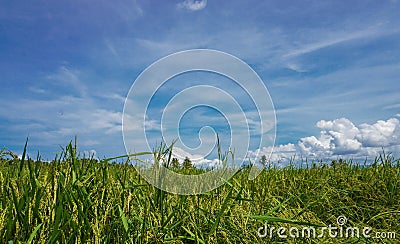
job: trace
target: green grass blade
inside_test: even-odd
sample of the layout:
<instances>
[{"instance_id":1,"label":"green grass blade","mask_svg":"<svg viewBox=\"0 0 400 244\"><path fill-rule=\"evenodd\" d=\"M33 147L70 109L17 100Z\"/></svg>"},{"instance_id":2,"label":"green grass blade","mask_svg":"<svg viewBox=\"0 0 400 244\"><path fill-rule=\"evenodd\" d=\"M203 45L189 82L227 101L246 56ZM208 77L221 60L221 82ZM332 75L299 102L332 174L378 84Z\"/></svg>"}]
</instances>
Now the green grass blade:
<instances>
[{"instance_id":1,"label":"green grass blade","mask_svg":"<svg viewBox=\"0 0 400 244\"><path fill-rule=\"evenodd\" d=\"M219 224L221 218L225 210L228 206L228 203L230 199L232 194L233 188L230 188L230 190L221 207L218 214L215 219L215 221L211 228L211 232L210 230L209 235L212 235L216 230Z\"/></svg>"},{"instance_id":2,"label":"green grass blade","mask_svg":"<svg viewBox=\"0 0 400 244\"><path fill-rule=\"evenodd\" d=\"M30 244L31 244L36 234L42 225L42 223L41 223L37 226L36 226L32 233L31 233L27 243Z\"/></svg>"},{"instance_id":3,"label":"green grass blade","mask_svg":"<svg viewBox=\"0 0 400 244\"><path fill-rule=\"evenodd\" d=\"M126 233L128 233L129 229L128 225L128 221L123 211L120 206L118 206L119 212L123 225L124 228Z\"/></svg>"},{"instance_id":4,"label":"green grass blade","mask_svg":"<svg viewBox=\"0 0 400 244\"><path fill-rule=\"evenodd\" d=\"M27 149L28 142L28 138L27 137L25 144L21 159L20 158L20 163L18 175L19 176L21 175L24 163L25 157L26 157Z\"/></svg>"}]
</instances>

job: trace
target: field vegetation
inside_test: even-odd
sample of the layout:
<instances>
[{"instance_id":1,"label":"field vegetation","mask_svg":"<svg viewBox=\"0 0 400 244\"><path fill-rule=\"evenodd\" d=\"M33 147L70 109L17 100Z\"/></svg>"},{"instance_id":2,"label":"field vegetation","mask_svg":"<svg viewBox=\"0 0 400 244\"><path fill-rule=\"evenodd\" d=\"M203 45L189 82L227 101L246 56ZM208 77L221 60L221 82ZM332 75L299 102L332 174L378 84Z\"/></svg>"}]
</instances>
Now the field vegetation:
<instances>
[{"instance_id":1,"label":"field vegetation","mask_svg":"<svg viewBox=\"0 0 400 244\"><path fill-rule=\"evenodd\" d=\"M253 182L248 180L249 169L245 167L224 185L210 192L199 195L189 196L171 194L160 190L145 182L125 157L99 160L81 157L75 144L69 143L62 153L58 154L52 162L41 162L39 155L36 159L26 158L26 145L22 158L18 158L10 151L2 150L0 164L0 243L268 243L282 242L297 243L400 243L400 160L383 152L375 158L374 162L368 167L343 160L334 161L321 165L310 162L308 167L298 168L292 164L284 168L267 167ZM265 223L276 228L282 227L286 228L312 226L319 232L319 228L325 226L338 226L337 221L338 216L344 216L348 219L344 226L362 227L372 227L371 238L332 238L326 235L322 238L305 237L293 238L283 238L276 235L259 238L258 231ZM187 174L191 172L198 174L200 170L187 165L181 169L175 160L172 165L176 171ZM397 234L391 238L374 238L377 232ZM169 148L164 148L161 154L167 158Z\"/></svg>"}]
</instances>

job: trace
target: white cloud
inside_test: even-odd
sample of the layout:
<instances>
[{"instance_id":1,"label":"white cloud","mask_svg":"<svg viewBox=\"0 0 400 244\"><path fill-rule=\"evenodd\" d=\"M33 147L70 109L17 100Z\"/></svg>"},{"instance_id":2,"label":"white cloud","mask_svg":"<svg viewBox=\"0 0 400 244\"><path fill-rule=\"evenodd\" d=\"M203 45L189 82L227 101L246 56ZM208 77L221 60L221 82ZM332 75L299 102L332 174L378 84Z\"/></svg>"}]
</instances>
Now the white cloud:
<instances>
[{"instance_id":1,"label":"white cloud","mask_svg":"<svg viewBox=\"0 0 400 244\"><path fill-rule=\"evenodd\" d=\"M395 118L392 118L386 121L379 120L375 124L371 125L367 124L360 124L360 130L361 132L359 136L359 140L361 140L364 146L373 147L385 147L398 144L400 143L400 131L399 120Z\"/></svg>"},{"instance_id":2,"label":"white cloud","mask_svg":"<svg viewBox=\"0 0 400 244\"><path fill-rule=\"evenodd\" d=\"M283 166L279 163L288 163L291 159L295 157L295 161L299 161L300 158L307 158L313 160L320 160L335 159L339 157L349 158L363 160L367 157L371 160L382 151L382 147L388 152L398 153L400 149L400 121L394 117L386 121L380 120L373 124L362 124L356 127L349 119L343 118L330 121L321 120L315 125L321 129L319 138L312 136L301 138L296 145L291 143L273 147L265 147L253 151L249 151L249 158L254 161L260 159L262 155L270 156L269 161L279 166Z\"/></svg>"},{"instance_id":3,"label":"white cloud","mask_svg":"<svg viewBox=\"0 0 400 244\"><path fill-rule=\"evenodd\" d=\"M83 153L83 157L86 158L87 158L91 159L91 158L95 159L99 159L97 155L97 154L96 150L93 149L88 151L86 149Z\"/></svg>"},{"instance_id":4,"label":"white cloud","mask_svg":"<svg viewBox=\"0 0 400 244\"><path fill-rule=\"evenodd\" d=\"M393 109L400 108L400 103L396 103L398 104L394 104L388 105L382 108L385 109Z\"/></svg>"},{"instance_id":5,"label":"white cloud","mask_svg":"<svg viewBox=\"0 0 400 244\"><path fill-rule=\"evenodd\" d=\"M91 129L96 130L103 130L107 133L111 133L121 131L121 123L122 113L120 112L111 111L103 109L97 109L91 113L90 116L92 117L92 121L90 121L88 125Z\"/></svg>"},{"instance_id":6,"label":"white cloud","mask_svg":"<svg viewBox=\"0 0 400 244\"><path fill-rule=\"evenodd\" d=\"M124 116L123 127L124 130L132 132L140 132L146 130L160 130L161 126L158 120L153 119L149 119L147 115L144 117L141 115L136 114L128 113L125 112ZM121 120L121 116L119 119Z\"/></svg>"},{"instance_id":7,"label":"white cloud","mask_svg":"<svg viewBox=\"0 0 400 244\"><path fill-rule=\"evenodd\" d=\"M121 132L121 126L122 112L110 109L103 103L99 103L81 79L81 72L78 70L72 70L62 66L51 74L46 76L47 85L52 86L56 85L57 88L69 87L75 95L65 94L58 96L51 94L45 89L32 86L29 91L38 92L42 89L50 96L42 96L36 99L34 98L18 97L12 100L3 100L0 108L0 112L6 118L12 121L18 121L15 123L11 123L8 127L9 130L18 135L19 134L29 135L31 141L37 140L35 146L41 146L58 145L66 142L77 135L82 141L82 146L104 145L104 142L108 143L112 139L119 137ZM121 100L122 99L111 91L110 95L116 99ZM51 79L51 83L47 82Z\"/></svg>"},{"instance_id":8,"label":"white cloud","mask_svg":"<svg viewBox=\"0 0 400 244\"><path fill-rule=\"evenodd\" d=\"M352 27L344 28L326 27L318 29L304 29L298 30L302 35L287 35L287 30L277 27L266 28L255 25L245 29L231 28L231 24L216 32L209 29L194 29L190 27L182 26L170 31L161 38L153 39L133 38L128 38L108 39L105 43L110 53L116 53L123 54L123 59L131 65L132 60L137 60L136 56L140 53L144 53L147 60L143 59L144 64L148 64L156 59L174 52L192 48L210 48L225 51L252 63L257 63L259 69L270 69L276 67L280 68L285 67L301 73L313 70L313 66L299 59L302 55L307 54L329 47L356 40L386 35L398 31L378 24L374 24L356 25ZM187 0L178 4L178 8L190 9L191 4L202 6L204 1ZM203 35L205 30L208 35ZM269 58L265 58L266 53Z\"/></svg>"},{"instance_id":9,"label":"white cloud","mask_svg":"<svg viewBox=\"0 0 400 244\"><path fill-rule=\"evenodd\" d=\"M220 166L221 164L219 160L220 159L207 159L200 155L197 155L191 154L187 152L181 148L177 147L173 147L173 154L172 152L173 157L177 158L181 164L185 159L187 157L189 158L195 167L201 167L199 168L206 167L204 168L215 167L213 168Z\"/></svg>"},{"instance_id":10,"label":"white cloud","mask_svg":"<svg viewBox=\"0 0 400 244\"><path fill-rule=\"evenodd\" d=\"M296 49L293 49L288 53L284 55L285 58L298 56L314 52L319 50L325 48L337 45L346 42L367 38L373 36L382 35L386 33L394 33L400 30L396 29L385 29L383 25L379 23L377 24L373 24L369 26L353 27L353 29L335 30L317 29L318 31L314 29L307 35L303 35L310 40L307 44L306 42L300 44ZM318 33L318 36L315 36L315 33Z\"/></svg>"},{"instance_id":11,"label":"white cloud","mask_svg":"<svg viewBox=\"0 0 400 244\"><path fill-rule=\"evenodd\" d=\"M57 85L61 86L65 89L71 88L81 96L83 97L87 96L87 89L86 87L80 79L79 77L80 75L79 71L68 68L64 66L61 66L56 72L47 76L48 79L56 82Z\"/></svg>"},{"instance_id":12,"label":"white cloud","mask_svg":"<svg viewBox=\"0 0 400 244\"><path fill-rule=\"evenodd\" d=\"M253 162L256 160L258 161L264 155L268 157L270 154L269 162L277 163L282 161L286 162L290 161L291 158L296 156L297 154L296 146L294 144L290 143L289 144L281 145L274 147L264 147L260 149L258 149L254 151L249 151L248 155L250 160Z\"/></svg>"},{"instance_id":13,"label":"white cloud","mask_svg":"<svg viewBox=\"0 0 400 244\"><path fill-rule=\"evenodd\" d=\"M378 151L383 147L388 147L400 145L400 131L399 120L395 118L392 118L385 121L380 120L371 125L366 123L356 126L349 120L344 118L329 121L321 120L316 125L322 130L319 139L313 136L302 138L301 139L298 144L299 149L302 154L309 157L324 158L336 155L366 156L375 154Z\"/></svg>"},{"instance_id":14,"label":"white cloud","mask_svg":"<svg viewBox=\"0 0 400 244\"><path fill-rule=\"evenodd\" d=\"M287 68L296 72L301 73L307 72L308 70L302 67L298 63L290 62L287 64Z\"/></svg>"},{"instance_id":15,"label":"white cloud","mask_svg":"<svg viewBox=\"0 0 400 244\"><path fill-rule=\"evenodd\" d=\"M103 94L96 94L97 97L102 98L110 99L118 101L124 103L126 98L125 97L120 95L121 94L113 93L107 93Z\"/></svg>"},{"instance_id":16,"label":"white cloud","mask_svg":"<svg viewBox=\"0 0 400 244\"><path fill-rule=\"evenodd\" d=\"M29 87L29 90L34 93L40 94L44 94L46 93L45 89L40 88L32 86L33 87Z\"/></svg>"},{"instance_id":17,"label":"white cloud","mask_svg":"<svg viewBox=\"0 0 400 244\"><path fill-rule=\"evenodd\" d=\"M205 8L207 4L207 0L185 0L177 5L178 8L184 8L192 11L196 11L201 10Z\"/></svg>"},{"instance_id":18,"label":"white cloud","mask_svg":"<svg viewBox=\"0 0 400 244\"><path fill-rule=\"evenodd\" d=\"M321 137L323 133L324 134L331 138L331 148L334 154L345 154L349 153L356 152L361 148L361 143L355 138L360 133L357 127L349 120L345 118L340 118L342 119L337 119L333 121L326 121L322 120L317 123L317 127L322 128Z\"/></svg>"},{"instance_id":19,"label":"white cloud","mask_svg":"<svg viewBox=\"0 0 400 244\"><path fill-rule=\"evenodd\" d=\"M298 141L298 146L302 155L304 155L307 157L320 158L324 158L328 156L331 156L332 153L330 149L331 147L331 138L324 133L320 133L322 134L318 140L315 136L306 137L301 139L299 143Z\"/></svg>"}]
</instances>

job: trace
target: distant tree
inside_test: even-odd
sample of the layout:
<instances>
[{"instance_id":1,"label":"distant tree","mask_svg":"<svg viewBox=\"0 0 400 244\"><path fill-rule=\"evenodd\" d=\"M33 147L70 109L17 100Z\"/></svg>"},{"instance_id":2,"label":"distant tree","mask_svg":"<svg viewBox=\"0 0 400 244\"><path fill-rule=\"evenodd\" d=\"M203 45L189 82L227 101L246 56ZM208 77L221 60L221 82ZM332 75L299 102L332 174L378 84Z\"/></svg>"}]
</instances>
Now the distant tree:
<instances>
[{"instance_id":1,"label":"distant tree","mask_svg":"<svg viewBox=\"0 0 400 244\"><path fill-rule=\"evenodd\" d=\"M272 167L272 162L267 159L266 155L262 155L259 161L259 162L269 169Z\"/></svg>"},{"instance_id":2,"label":"distant tree","mask_svg":"<svg viewBox=\"0 0 400 244\"><path fill-rule=\"evenodd\" d=\"M259 161L260 163L266 166L267 162L267 157L264 155L262 155L261 159Z\"/></svg>"},{"instance_id":3,"label":"distant tree","mask_svg":"<svg viewBox=\"0 0 400 244\"><path fill-rule=\"evenodd\" d=\"M174 157L171 162L172 169L173 168L179 168L180 166L179 160L178 159Z\"/></svg>"},{"instance_id":4,"label":"distant tree","mask_svg":"<svg viewBox=\"0 0 400 244\"><path fill-rule=\"evenodd\" d=\"M331 167L334 168L344 168L348 165L346 161L347 160L340 159L338 160L331 160Z\"/></svg>"},{"instance_id":5,"label":"distant tree","mask_svg":"<svg viewBox=\"0 0 400 244\"><path fill-rule=\"evenodd\" d=\"M191 160L187 157L185 157L183 164L183 168L187 169L192 167L193 166Z\"/></svg>"}]
</instances>

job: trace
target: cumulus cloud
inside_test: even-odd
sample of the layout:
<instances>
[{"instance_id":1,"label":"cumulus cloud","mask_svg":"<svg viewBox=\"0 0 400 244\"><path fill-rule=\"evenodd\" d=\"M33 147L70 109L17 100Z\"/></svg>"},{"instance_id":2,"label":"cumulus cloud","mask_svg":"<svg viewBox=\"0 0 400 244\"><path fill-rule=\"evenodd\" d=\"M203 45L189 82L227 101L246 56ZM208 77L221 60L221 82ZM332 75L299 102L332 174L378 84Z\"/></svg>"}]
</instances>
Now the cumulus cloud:
<instances>
[{"instance_id":1,"label":"cumulus cloud","mask_svg":"<svg viewBox=\"0 0 400 244\"><path fill-rule=\"evenodd\" d=\"M313 157L314 156L323 156L324 152L335 155L354 153L360 150L361 146L361 142L356 138L360 133L359 129L349 120L345 118L343 118L330 121L321 120L317 123L317 127L321 129L320 139L318 139L313 136L304 138L303 137L299 143L299 147L303 149L303 152L314 153ZM323 154L316 154L321 153Z\"/></svg>"},{"instance_id":2,"label":"cumulus cloud","mask_svg":"<svg viewBox=\"0 0 400 244\"><path fill-rule=\"evenodd\" d=\"M371 125L367 124L360 124L360 131L359 140L361 140L364 146L373 147L385 147L393 145L399 144L400 140L399 120L395 118L392 118L386 121L379 120L375 124Z\"/></svg>"},{"instance_id":3,"label":"cumulus cloud","mask_svg":"<svg viewBox=\"0 0 400 244\"><path fill-rule=\"evenodd\" d=\"M320 137L318 139L314 136L307 137L303 138L298 142L298 146L301 154L307 156L317 158L323 158L327 156L331 156L332 154L331 150L329 149L333 146L331 146L331 138L327 135L325 133L321 133Z\"/></svg>"},{"instance_id":4,"label":"cumulus cloud","mask_svg":"<svg viewBox=\"0 0 400 244\"><path fill-rule=\"evenodd\" d=\"M306 156L318 158L326 158L332 156L342 156L346 155L357 156L365 156L372 155L378 151L383 147L390 147L400 145L400 123L398 119L394 118L389 119L386 121L380 120L373 124L364 123L356 127L350 120L345 118L343 118L330 121L321 120L317 123L317 127L321 129L319 138L313 136L302 138L298 143L299 151Z\"/></svg>"},{"instance_id":5,"label":"cumulus cloud","mask_svg":"<svg viewBox=\"0 0 400 244\"><path fill-rule=\"evenodd\" d=\"M207 4L207 0L185 0L177 5L178 8L184 8L193 11L197 11L205 8Z\"/></svg>"},{"instance_id":6,"label":"cumulus cloud","mask_svg":"<svg viewBox=\"0 0 400 244\"><path fill-rule=\"evenodd\" d=\"M297 160L301 157L316 160L336 159L337 157L341 157L357 159L374 158L383 148L387 151L397 153L400 149L400 121L396 118L391 118L385 121L380 120L373 124L364 123L357 126L347 118L342 118L329 121L321 120L315 124L320 130L320 136L310 136L301 138L296 145L292 143L270 147L266 147L249 152L249 156L250 160L259 160L262 155L270 156L269 161L274 163L289 162L294 156Z\"/></svg>"}]
</instances>

